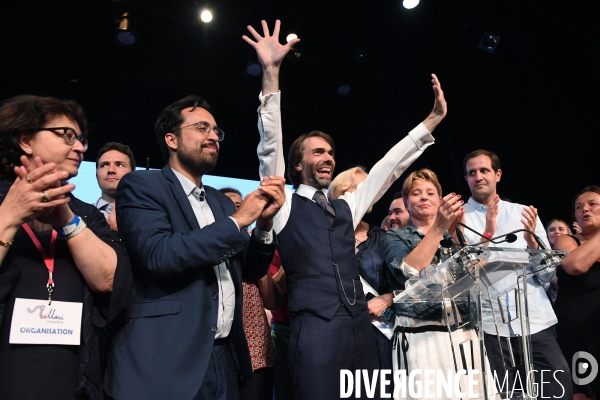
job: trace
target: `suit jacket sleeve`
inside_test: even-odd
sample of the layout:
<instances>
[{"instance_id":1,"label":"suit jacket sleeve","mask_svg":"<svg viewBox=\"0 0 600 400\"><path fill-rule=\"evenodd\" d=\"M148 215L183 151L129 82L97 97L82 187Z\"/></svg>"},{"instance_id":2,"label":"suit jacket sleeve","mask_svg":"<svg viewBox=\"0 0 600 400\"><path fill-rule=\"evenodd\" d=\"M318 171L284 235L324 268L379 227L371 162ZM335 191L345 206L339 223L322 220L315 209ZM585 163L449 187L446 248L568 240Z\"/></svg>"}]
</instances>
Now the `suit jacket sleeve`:
<instances>
[{"instance_id":1,"label":"suit jacket sleeve","mask_svg":"<svg viewBox=\"0 0 600 400\"><path fill-rule=\"evenodd\" d=\"M239 231L235 223L229 218L223 218L201 229L195 220L190 221L182 208L190 205L177 201L173 190L181 187L167 184L160 171L130 173L124 176L119 184L116 203L118 207L117 216L119 229L136 266L146 276L156 281L175 279L198 274L204 268L210 268L243 252L243 264L242 275L251 279L263 276L267 271L275 246L262 244L255 240L248 241L247 233Z\"/></svg>"}]
</instances>

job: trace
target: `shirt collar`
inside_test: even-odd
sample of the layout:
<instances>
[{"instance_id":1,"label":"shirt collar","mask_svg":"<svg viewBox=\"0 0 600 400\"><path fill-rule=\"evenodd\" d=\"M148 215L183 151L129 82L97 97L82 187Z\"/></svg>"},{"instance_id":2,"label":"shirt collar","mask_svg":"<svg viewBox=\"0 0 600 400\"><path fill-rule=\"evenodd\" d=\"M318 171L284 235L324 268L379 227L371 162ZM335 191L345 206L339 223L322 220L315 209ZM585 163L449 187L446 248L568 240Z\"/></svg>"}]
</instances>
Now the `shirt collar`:
<instances>
[{"instance_id":1,"label":"shirt collar","mask_svg":"<svg viewBox=\"0 0 600 400\"><path fill-rule=\"evenodd\" d=\"M101 197L100 197L95 204L95 207L99 209L106 204L110 204L108 202Z\"/></svg>"},{"instance_id":2,"label":"shirt collar","mask_svg":"<svg viewBox=\"0 0 600 400\"><path fill-rule=\"evenodd\" d=\"M303 197L305 197L312 200L313 197L317 189L311 186L300 184L297 190L296 191L297 194ZM327 195L325 190L321 190L326 197L327 199Z\"/></svg>"},{"instance_id":3,"label":"shirt collar","mask_svg":"<svg viewBox=\"0 0 600 400\"><path fill-rule=\"evenodd\" d=\"M470 197L468 201L468 205L469 204L476 210L484 213L487 212L488 207L480 203L473 199L473 197Z\"/></svg>"},{"instance_id":4,"label":"shirt collar","mask_svg":"<svg viewBox=\"0 0 600 400\"><path fill-rule=\"evenodd\" d=\"M173 169L172 170L173 172L178 179L187 197L188 196L193 196L193 191L194 191L196 187L195 183L191 181L191 180L180 173ZM199 188L202 189L202 187Z\"/></svg>"}]
</instances>

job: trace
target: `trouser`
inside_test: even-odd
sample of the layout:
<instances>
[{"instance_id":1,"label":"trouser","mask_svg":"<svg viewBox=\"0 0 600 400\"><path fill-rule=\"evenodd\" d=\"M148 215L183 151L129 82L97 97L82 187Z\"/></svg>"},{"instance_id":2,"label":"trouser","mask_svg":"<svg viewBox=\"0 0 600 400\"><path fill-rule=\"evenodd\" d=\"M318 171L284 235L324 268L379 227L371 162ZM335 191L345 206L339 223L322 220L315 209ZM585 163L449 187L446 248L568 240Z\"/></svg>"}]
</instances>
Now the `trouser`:
<instances>
[{"instance_id":1,"label":"trouser","mask_svg":"<svg viewBox=\"0 0 600 400\"><path fill-rule=\"evenodd\" d=\"M531 353L534 370L533 374L538 395L538 399L549 398L572 400L573 395L570 368L561 351L556 340L556 332L553 326L531 335ZM500 338L502 352L501 354L497 336L486 334L484 339L487 354L492 371L495 375L498 390L504 398L522 394L527 386L527 378L522 364L512 367L508 345L505 337ZM502 357L504 355L504 363Z\"/></svg>"},{"instance_id":2,"label":"trouser","mask_svg":"<svg viewBox=\"0 0 600 400\"><path fill-rule=\"evenodd\" d=\"M274 360L274 395L276 400L294 400L292 385L291 374L289 360L289 351L290 333L289 324L273 322L272 327L271 336L273 340L275 357Z\"/></svg>"},{"instance_id":3,"label":"trouser","mask_svg":"<svg viewBox=\"0 0 600 400\"><path fill-rule=\"evenodd\" d=\"M228 339L215 341L213 347L207 371L204 378L199 392L196 396L194 400L240 400L235 364L234 360L227 343Z\"/></svg>"},{"instance_id":4,"label":"trouser","mask_svg":"<svg viewBox=\"0 0 600 400\"><path fill-rule=\"evenodd\" d=\"M343 389L345 394L351 389L350 398L380 399L380 386L370 387L372 380L368 381L369 394L363 378L359 386L360 394L356 389L356 382L350 386L347 379L343 382L341 369L351 371L353 377L356 370L367 370L372 378L373 371L380 368L378 351L373 329L366 309L354 319L343 306L341 306L332 319L328 320L308 312L293 315L290 327L290 361L295 400L326 400L339 399Z\"/></svg>"}]
</instances>

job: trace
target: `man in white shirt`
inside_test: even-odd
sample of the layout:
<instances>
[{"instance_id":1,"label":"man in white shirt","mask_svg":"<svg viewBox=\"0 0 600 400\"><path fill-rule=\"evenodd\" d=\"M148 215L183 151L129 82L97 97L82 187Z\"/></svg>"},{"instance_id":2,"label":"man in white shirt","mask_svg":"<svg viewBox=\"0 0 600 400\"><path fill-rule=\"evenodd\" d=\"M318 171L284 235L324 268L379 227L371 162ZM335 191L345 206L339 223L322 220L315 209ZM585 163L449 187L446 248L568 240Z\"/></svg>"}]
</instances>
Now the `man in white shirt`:
<instances>
[{"instance_id":1,"label":"man in white shirt","mask_svg":"<svg viewBox=\"0 0 600 400\"><path fill-rule=\"evenodd\" d=\"M242 319L242 279L252 280L262 278L267 272L275 250L275 238L272 231L272 218L284 201L284 178L265 177L257 190L247 195L240 208L236 210L231 200L215 189L203 184L203 176L215 166L225 134L219 129L207 103L201 97L190 95L181 99L164 109L155 125L156 136L167 165L160 171L137 171L124 176L117 191L119 229L131 258L134 277L131 318L115 336L107 363L105 390L114 399L176 399L239 400L237 374L252 377L251 361ZM244 229L256 221L256 226L250 238Z\"/></svg>"},{"instance_id":2,"label":"man in white shirt","mask_svg":"<svg viewBox=\"0 0 600 400\"><path fill-rule=\"evenodd\" d=\"M520 229L525 229L535 233L549 249L550 248L544 228L537 214L537 209L532 206L526 206L501 200L498 195L496 186L502 176L499 157L491 151L477 150L468 154L463 161L465 177L471 192L471 198L463 207L465 211L465 225L482 234L482 237L466 229L465 236L470 244L484 243L487 247L489 239ZM538 396L571 399L572 395L569 365L565 360L556 341L556 335L554 326L557 322L556 316L546 295L543 285L554 277L554 271L527 280L527 299L533 361L535 372L535 381L539 388ZM504 324L496 313L496 325L489 302L485 302L482 306L486 348L491 367L497 374L499 383L503 383L506 364L508 372L508 390L512 390L516 379L525 385L526 378L518 367L510 367L509 353L506 338L521 335L519 319ZM500 247L538 249L538 243L529 232L518 232L516 241L512 243L501 243ZM516 308L514 297L507 295L503 302L503 309L515 312ZM496 335L496 326L502 339L502 355ZM501 361L504 354L505 364Z\"/></svg>"},{"instance_id":3,"label":"man in white shirt","mask_svg":"<svg viewBox=\"0 0 600 400\"><path fill-rule=\"evenodd\" d=\"M342 195L339 200L327 201L326 190L331 181L335 166L335 153L333 140L326 133L315 131L301 136L292 145L289 156L288 173L297 193L285 188L285 203L273 220L273 229L278 235L278 251L285 266L290 311L293 315L290 328L290 360L295 397L299 400L328 400L340 397L340 369L364 369L372 371L379 367L376 345L355 257L354 229L366 212L413 161L434 141L431 133L446 115L446 103L437 77L433 74L434 107L429 116L398 143L371 170L367 179L358 186L355 192ZM261 138L258 148L261 176L284 176L285 172L279 104L280 98L278 78L280 64L288 50L298 39L283 46L278 43L279 20L271 37L263 20L263 38L252 27L248 27L256 42L247 37L243 38L255 48L263 68L263 86L258 126ZM378 398L380 390L373 395Z\"/></svg>"}]
</instances>

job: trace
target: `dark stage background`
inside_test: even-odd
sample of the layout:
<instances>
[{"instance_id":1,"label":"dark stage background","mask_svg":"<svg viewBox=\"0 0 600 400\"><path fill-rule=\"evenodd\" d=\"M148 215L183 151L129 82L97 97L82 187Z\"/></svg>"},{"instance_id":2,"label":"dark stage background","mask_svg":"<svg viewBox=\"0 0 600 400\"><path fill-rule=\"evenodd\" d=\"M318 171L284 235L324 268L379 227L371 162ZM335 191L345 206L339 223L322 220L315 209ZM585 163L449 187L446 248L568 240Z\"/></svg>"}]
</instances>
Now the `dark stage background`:
<instances>
[{"instance_id":1,"label":"dark stage background","mask_svg":"<svg viewBox=\"0 0 600 400\"><path fill-rule=\"evenodd\" d=\"M216 18L207 26L197 19L202 1L110 0L54 0L50 1L4 1L0 7L1 66L0 97L4 99L24 92L74 98L84 106L92 124L90 148L84 159L94 162L96 152L106 141L120 141L134 148L138 164L159 168L164 164L155 141L153 125L162 108L190 92L204 96L214 108L217 121L226 134L218 164L211 174L248 179L258 178L256 116L261 79L243 74L246 65L256 57L241 37L249 23L258 29L261 19L282 21L281 41L292 31L303 40L296 46L302 57L285 61L282 70L284 145L285 152L298 135L317 128L331 134L337 142L337 172L359 163L370 168L387 150L428 114L433 103L429 74L435 72L440 78L450 108L447 118L434 132L437 142L410 168L431 167L440 177L445 194L454 191L469 197L461 166L464 154L481 147L497 152L503 163L503 178L498 193L516 202L538 206L543 222L555 217L571 220L571 196L585 185L600 183L596 162L598 145L599 33L591 1L549 5L548 1L424 0L413 10L405 10L399 0L383 0L364 2L318 1L243 1L221 0L210 5ZM136 45L126 48L115 41L115 19L126 10L139 37ZM389 191L366 219L377 224L386 213L393 193L401 188L402 177ZM477 47L484 31L502 37L494 53L485 52ZM347 97L338 95L337 86L348 82L353 89Z\"/></svg>"}]
</instances>

